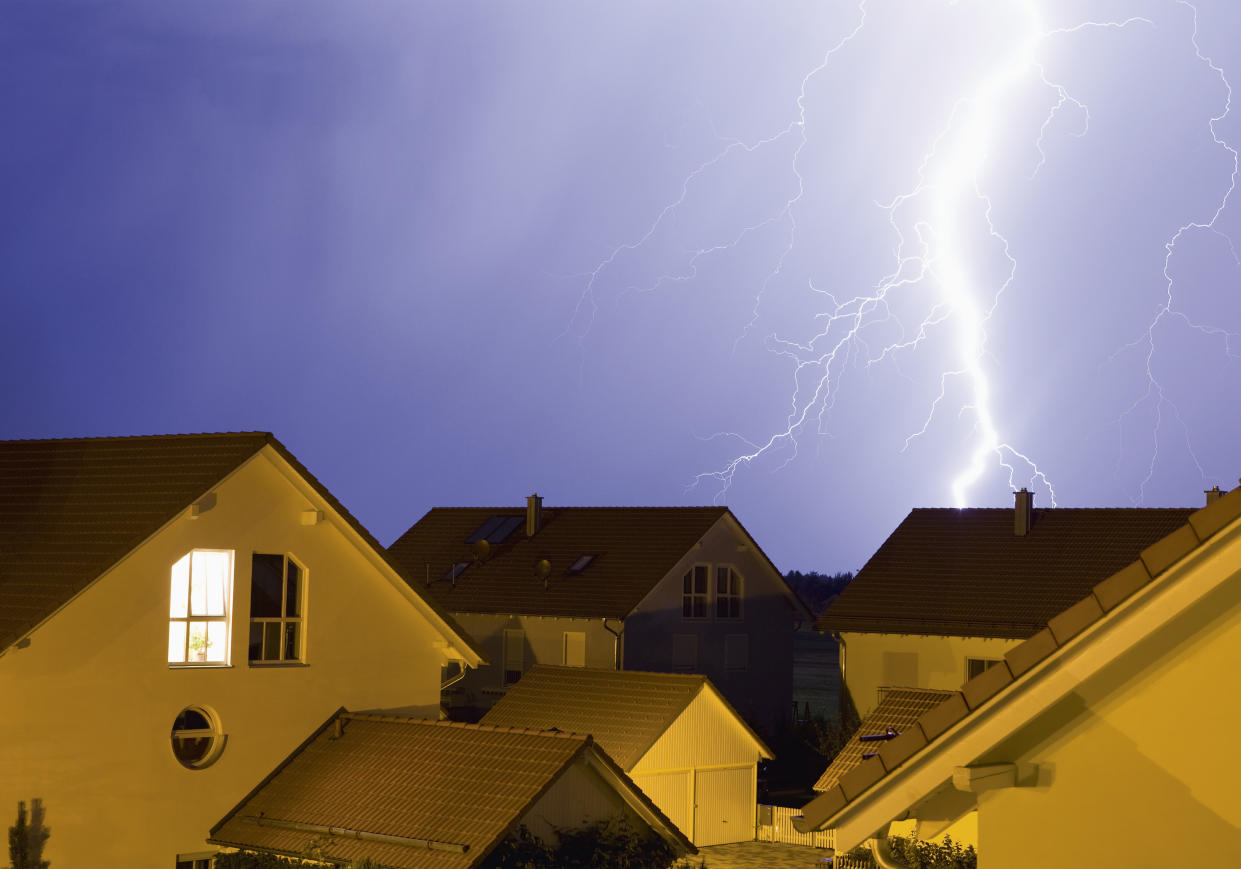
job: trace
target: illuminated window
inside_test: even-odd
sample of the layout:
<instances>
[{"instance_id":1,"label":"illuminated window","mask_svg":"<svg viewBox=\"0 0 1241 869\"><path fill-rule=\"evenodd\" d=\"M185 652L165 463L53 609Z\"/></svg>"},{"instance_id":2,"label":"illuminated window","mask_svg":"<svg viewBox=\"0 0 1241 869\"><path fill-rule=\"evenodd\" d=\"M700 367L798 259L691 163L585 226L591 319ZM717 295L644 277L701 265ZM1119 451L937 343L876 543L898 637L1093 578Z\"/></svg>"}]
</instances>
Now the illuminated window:
<instances>
[{"instance_id":1,"label":"illuminated window","mask_svg":"<svg viewBox=\"0 0 1241 869\"><path fill-rule=\"evenodd\" d=\"M175 869L211 869L213 860L211 855L181 854L176 857Z\"/></svg>"},{"instance_id":2,"label":"illuminated window","mask_svg":"<svg viewBox=\"0 0 1241 869\"><path fill-rule=\"evenodd\" d=\"M174 564L171 573L171 595L168 646L168 662L175 664L200 665L219 665L228 663L229 645L229 614L232 592L233 552L220 550L193 550Z\"/></svg>"},{"instance_id":3,"label":"illuminated window","mask_svg":"<svg viewBox=\"0 0 1241 869\"><path fill-rule=\"evenodd\" d=\"M708 565L695 565L683 576L683 618L707 618L708 582Z\"/></svg>"},{"instance_id":4,"label":"illuminated window","mask_svg":"<svg viewBox=\"0 0 1241 869\"><path fill-rule=\"evenodd\" d=\"M741 618L742 581L741 575L730 567L716 567L716 617L721 618Z\"/></svg>"},{"instance_id":5,"label":"illuminated window","mask_svg":"<svg viewBox=\"0 0 1241 869\"><path fill-rule=\"evenodd\" d=\"M225 738L221 731L217 717L207 707L191 706L181 710L174 721L171 733L171 742L174 755L183 766L192 769L200 769L210 765L218 758L224 746Z\"/></svg>"},{"instance_id":6,"label":"illuminated window","mask_svg":"<svg viewBox=\"0 0 1241 869\"><path fill-rule=\"evenodd\" d=\"M524 671L525 630L515 629L505 629L504 633L504 685L508 686L519 681Z\"/></svg>"},{"instance_id":7,"label":"illuminated window","mask_svg":"<svg viewBox=\"0 0 1241 869\"><path fill-rule=\"evenodd\" d=\"M249 649L249 661L266 663L297 662L302 661L303 627L302 621L304 585L304 571L294 560L284 555L255 553L252 558Z\"/></svg>"}]
</instances>

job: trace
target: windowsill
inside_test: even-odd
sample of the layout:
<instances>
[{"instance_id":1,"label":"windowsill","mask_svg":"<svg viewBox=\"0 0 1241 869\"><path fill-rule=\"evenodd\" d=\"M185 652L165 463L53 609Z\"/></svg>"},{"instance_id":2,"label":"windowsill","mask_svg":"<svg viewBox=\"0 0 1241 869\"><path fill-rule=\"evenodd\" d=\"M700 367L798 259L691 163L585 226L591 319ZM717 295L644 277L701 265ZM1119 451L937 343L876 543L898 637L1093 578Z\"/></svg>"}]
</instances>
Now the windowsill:
<instances>
[{"instance_id":1,"label":"windowsill","mask_svg":"<svg viewBox=\"0 0 1241 869\"><path fill-rule=\"evenodd\" d=\"M169 662L167 666L171 670L201 670L232 669L233 665L224 663L188 662L183 663L173 662Z\"/></svg>"},{"instance_id":2,"label":"windowsill","mask_svg":"<svg viewBox=\"0 0 1241 869\"><path fill-rule=\"evenodd\" d=\"M275 669L304 668L308 666L307 662L295 661L249 661L249 667L255 669Z\"/></svg>"}]
</instances>

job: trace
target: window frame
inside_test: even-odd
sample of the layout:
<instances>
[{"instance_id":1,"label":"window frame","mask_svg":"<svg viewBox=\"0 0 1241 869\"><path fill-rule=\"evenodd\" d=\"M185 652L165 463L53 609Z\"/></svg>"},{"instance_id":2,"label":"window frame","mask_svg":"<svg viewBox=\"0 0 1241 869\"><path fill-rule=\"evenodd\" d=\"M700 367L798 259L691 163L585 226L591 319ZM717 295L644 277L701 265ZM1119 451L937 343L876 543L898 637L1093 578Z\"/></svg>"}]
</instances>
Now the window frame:
<instances>
[{"instance_id":1,"label":"window frame","mask_svg":"<svg viewBox=\"0 0 1241 869\"><path fill-rule=\"evenodd\" d=\"M253 551L251 555L249 632L247 644L247 658L250 666L257 667L304 665L306 644L305 621L308 571L302 562L286 552L265 552ZM280 598L281 616L254 616L254 563L256 556L282 557L281 593ZM269 659L262 657L266 648L265 638L268 624L279 624L278 659ZM298 616L287 615L289 571L289 564L296 566L298 573L296 596ZM294 657L286 657L288 626L296 627L296 653ZM253 631L257 624L264 625L259 641L259 658L252 657Z\"/></svg>"},{"instance_id":2,"label":"window frame","mask_svg":"<svg viewBox=\"0 0 1241 869\"><path fill-rule=\"evenodd\" d=\"M688 621L701 621L710 619L711 615L710 603L711 579L711 564L703 562L693 564L683 575L682 582L682 619ZM698 590L698 571L702 572L703 583L701 591ZM698 612L698 604L701 604L701 612Z\"/></svg>"},{"instance_id":3,"label":"window frame","mask_svg":"<svg viewBox=\"0 0 1241 869\"><path fill-rule=\"evenodd\" d=\"M966 656L965 663L965 681L968 681L995 666L1001 663L1001 659L982 658L970 656ZM982 666L974 673L970 673L976 663Z\"/></svg>"},{"instance_id":4,"label":"window frame","mask_svg":"<svg viewBox=\"0 0 1241 869\"><path fill-rule=\"evenodd\" d=\"M586 667L587 653L587 636L585 631L564 631L562 638L562 666L577 667L582 668ZM581 663L570 663L570 642L580 642Z\"/></svg>"},{"instance_id":5,"label":"window frame","mask_svg":"<svg viewBox=\"0 0 1241 869\"><path fill-rule=\"evenodd\" d=\"M167 663L170 668L195 668L228 667L231 663L231 631L235 576L235 551L230 549L198 547L189 550L174 562L170 569ZM225 576L222 587L222 614L195 613L194 557L196 553L223 554L226 558ZM202 659L195 659L193 628L194 624L223 624L222 653L219 658L207 659L208 650L216 644L209 639L201 651ZM173 645L173 625L185 625L182 646L182 660L173 660L171 656ZM179 577L178 570L182 562L186 562L184 595L185 615L177 615ZM208 592L204 591L204 597L209 597Z\"/></svg>"},{"instance_id":6,"label":"window frame","mask_svg":"<svg viewBox=\"0 0 1241 869\"><path fill-rule=\"evenodd\" d=\"M714 617L722 620L735 621L743 619L743 601L744 578L740 571L730 563L712 564L715 581L713 589L714 607ZM729 590L724 593L719 592L720 571L727 571L729 579ZM735 612L720 613L720 606L723 602L730 605L726 608L731 610L735 608Z\"/></svg>"},{"instance_id":7,"label":"window frame","mask_svg":"<svg viewBox=\"0 0 1241 869\"><path fill-rule=\"evenodd\" d=\"M169 740L169 747L175 760L184 768L195 771L207 768L218 760L224 749L228 737L223 732L219 717L210 707L197 704L191 704L181 709L174 718ZM177 742L192 739L209 739L207 747L200 757L189 759L182 757L177 750ZM184 715L191 712L201 716L208 724L208 728L190 729L177 729L177 722Z\"/></svg>"}]
</instances>

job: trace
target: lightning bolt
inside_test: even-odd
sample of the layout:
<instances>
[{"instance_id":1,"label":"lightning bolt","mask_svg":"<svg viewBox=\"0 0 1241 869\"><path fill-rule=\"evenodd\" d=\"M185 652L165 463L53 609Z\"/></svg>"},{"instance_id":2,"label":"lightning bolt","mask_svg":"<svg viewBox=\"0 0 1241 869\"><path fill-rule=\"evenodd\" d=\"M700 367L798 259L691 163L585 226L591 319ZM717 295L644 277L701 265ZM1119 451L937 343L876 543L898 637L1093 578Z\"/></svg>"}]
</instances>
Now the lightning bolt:
<instances>
[{"instance_id":1,"label":"lightning bolt","mask_svg":"<svg viewBox=\"0 0 1241 869\"><path fill-rule=\"evenodd\" d=\"M1047 165L1046 140L1054 121L1068 110L1080 116L1079 137L1089 134L1090 108L1047 74L1041 54L1054 41L1088 30L1117 31L1132 27L1156 27L1151 19L1138 16L1047 28L1035 0L1011 3L1020 36L1012 50L959 97L917 166L914 186L877 206L885 216L893 239L891 267L872 284L843 293L808 282L807 291L823 303L808 339L770 333L764 340L766 348L791 363L791 384L785 421L764 438L754 439L733 431L717 432L705 440L729 439L743 449L718 468L693 475L688 488L714 482L716 502L724 498L738 473L766 457L784 454L782 468L798 456L799 442L806 434L830 435L830 419L847 370L887 363L897 366L935 339L953 347L952 359L938 375L938 392L926 407L921 427L905 437L901 452L911 449L950 409L970 423L964 462L944 483L956 507L969 505L973 487L991 469L1004 469L1010 486L1031 485L1056 502L1055 486L1033 457L1005 436L1003 420L997 418L990 375L989 323L1017 276L1018 263L1008 238L996 223L985 174L1013 92L1036 81L1053 96L1032 146L1031 180ZM808 89L817 77L829 75L834 61L867 27L868 0L856 6L856 21L801 78L794 116L786 126L756 141L722 140L723 148L687 174L678 191L638 237L616 246L590 271L566 332L583 340L597 318L600 279L624 257L645 247L685 203L692 189L730 158L786 146L793 192L769 214L761 215L718 242L687 251L683 267L626 289L633 292L654 292L670 284L693 280L703 259L735 249L756 231L782 226L784 241L754 295L752 314L733 347L755 331L771 285L784 274L787 259L799 243L798 209L807 193L803 167L811 143L807 131ZM1208 122L1213 141L1231 153L1233 168L1229 186L1210 217L1181 226L1166 245L1164 268L1167 296L1143 336L1127 346L1145 351L1147 386L1118 422L1151 401L1157 415L1155 448L1141 494L1154 471L1164 412L1184 424L1151 367L1159 327L1172 320L1241 348L1241 336L1194 321L1176 309L1172 263L1178 244L1186 233L1204 231L1223 235L1216 225L1235 187L1239 154L1217 132L1231 107L1231 88L1224 73L1198 46L1197 9L1187 0L1175 0L1193 14L1192 48L1197 58L1217 74L1228 92L1224 110ZM990 275L975 249L979 232L1004 265L999 275ZM914 300L925 312L911 328L895 310Z\"/></svg>"}]
</instances>

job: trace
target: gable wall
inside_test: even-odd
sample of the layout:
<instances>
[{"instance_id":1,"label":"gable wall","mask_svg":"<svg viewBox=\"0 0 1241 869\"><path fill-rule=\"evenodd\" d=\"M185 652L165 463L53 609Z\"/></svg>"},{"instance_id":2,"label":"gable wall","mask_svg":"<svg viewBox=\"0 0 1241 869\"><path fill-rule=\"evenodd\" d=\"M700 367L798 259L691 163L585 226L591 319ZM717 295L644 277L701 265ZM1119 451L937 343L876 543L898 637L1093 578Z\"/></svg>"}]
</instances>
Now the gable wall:
<instances>
[{"instance_id":1,"label":"gable wall","mask_svg":"<svg viewBox=\"0 0 1241 869\"><path fill-rule=\"evenodd\" d=\"M1241 802L1236 795L1241 776L1241 753L1236 750L1236 722L1241 719L1241 697L1234 689L1235 674L1241 671L1241 577L1238 573L1181 618L1082 685L1080 689L990 754L1039 765L1038 786L995 791L981 795L979 810L979 855L989 865L1016 867L1046 866L1044 849L1030 847L1032 830L1056 851L1064 865L1187 866L1241 866Z\"/></svg>"},{"instance_id":2,"label":"gable wall","mask_svg":"<svg viewBox=\"0 0 1241 869\"><path fill-rule=\"evenodd\" d=\"M673 647L675 635L693 635L697 643L697 664L691 671L707 675L734 707L754 725L771 734L790 714L792 699L792 641L795 609L786 587L759 552L722 517L703 537L698 546L688 551L625 621L624 670L688 671L674 666ZM743 575L742 618L717 618L715 612L715 574L709 576L708 618L702 619L683 618L683 576L696 564L731 565ZM747 635L748 659L744 670L730 670L725 668L725 645L729 634Z\"/></svg>"},{"instance_id":3,"label":"gable wall","mask_svg":"<svg viewBox=\"0 0 1241 869\"><path fill-rule=\"evenodd\" d=\"M880 687L911 687L955 691L966 679L966 658L1002 659L1005 653L1019 644L1019 640L978 637L952 637L902 634L842 633L843 647L841 651L846 685L860 716L864 718L878 703Z\"/></svg>"},{"instance_id":4,"label":"gable wall","mask_svg":"<svg viewBox=\"0 0 1241 869\"><path fill-rule=\"evenodd\" d=\"M579 758L557 780L523 817L522 822L533 834L549 842L555 842L555 827L574 829L596 822L622 817L635 829L649 829L647 825L625 801L583 758Z\"/></svg>"},{"instance_id":5,"label":"gable wall","mask_svg":"<svg viewBox=\"0 0 1241 869\"><path fill-rule=\"evenodd\" d=\"M414 707L432 716L437 712L441 655L433 646L439 635L329 520L314 526L299 525L299 512L314 505L263 452L216 488L217 504L193 520L184 513L32 634L30 646L0 656L0 788L0 819L11 816L18 800L43 799L52 833L44 856L54 865L171 866L175 853L202 851L209 828L336 708ZM192 548L227 548L235 551L230 667L172 668L166 662L171 565ZM293 554L306 568L306 666L255 668L247 662L250 556L254 552ZM176 714L190 704L209 706L219 717L228 742L218 761L204 770L186 770L173 756L169 736Z\"/></svg>"},{"instance_id":6,"label":"gable wall","mask_svg":"<svg viewBox=\"0 0 1241 869\"><path fill-rule=\"evenodd\" d=\"M736 721L733 716L711 692L704 688L699 693L629 772L634 776L663 771L681 770L693 767L730 766L757 764L758 752L752 739Z\"/></svg>"}]
</instances>

